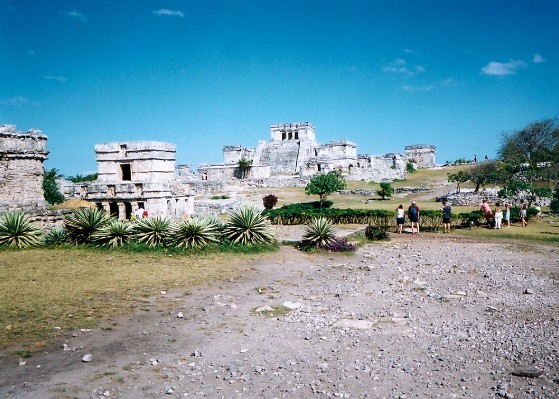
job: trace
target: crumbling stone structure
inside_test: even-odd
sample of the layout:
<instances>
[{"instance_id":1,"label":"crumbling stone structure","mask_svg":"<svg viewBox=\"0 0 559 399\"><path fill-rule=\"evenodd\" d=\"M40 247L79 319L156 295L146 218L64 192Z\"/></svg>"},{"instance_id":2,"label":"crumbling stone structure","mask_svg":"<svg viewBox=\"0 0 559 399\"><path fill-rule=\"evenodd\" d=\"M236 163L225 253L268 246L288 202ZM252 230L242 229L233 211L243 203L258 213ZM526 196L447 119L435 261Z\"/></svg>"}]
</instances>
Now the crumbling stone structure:
<instances>
[{"instance_id":1,"label":"crumbling stone structure","mask_svg":"<svg viewBox=\"0 0 559 399\"><path fill-rule=\"evenodd\" d=\"M417 168L429 168L435 166L436 151L436 147L432 145L422 144L418 144L416 145L409 145L405 146L405 153L407 160L413 160Z\"/></svg>"},{"instance_id":2,"label":"crumbling stone structure","mask_svg":"<svg viewBox=\"0 0 559 399\"><path fill-rule=\"evenodd\" d=\"M130 142L116 142L95 145L96 158L98 167L98 179L91 183L84 183L80 185L80 197L111 213L121 219L129 219L138 206L144 208L150 216L169 216L175 218L187 217L194 212L194 194L190 192L190 186L179 181L175 173L176 153L176 148L174 144L152 141L134 141Z\"/></svg>"},{"instance_id":3,"label":"crumbling stone structure","mask_svg":"<svg viewBox=\"0 0 559 399\"><path fill-rule=\"evenodd\" d=\"M12 125L1 125L0 130L0 211L15 210L20 210L24 209L30 211L46 210L48 204L45 200L42 186L44 174L44 162L48 157L47 144L47 137L38 130L30 130L26 132L16 131L16 127Z\"/></svg>"},{"instance_id":4,"label":"crumbling stone structure","mask_svg":"<svg viewBox=\"0 0 559 399\"><path fill-rule=\"evenodd\" d=\"M323 145L317 142L314 126L308 122L303 123L287 123L270 125L271 140L259 142L256 148L228 145L223 148L224 163L215 165L204 164L199 166L198 171L200 180L217 180L234 178L239 160L244 159L252 161L252 165L247 175L247 179L255 180L281 176L288 177L298 176L307 177L335 170L342 171L348 180L371 180L380 181L401 178L405 175L407 159L412 159L420 167L434 167L435 147L428 145L407 146L405 154L392 153L383 155L357 154L357 144L347 140L333 141Z\"/></svg>"}]
</instances>

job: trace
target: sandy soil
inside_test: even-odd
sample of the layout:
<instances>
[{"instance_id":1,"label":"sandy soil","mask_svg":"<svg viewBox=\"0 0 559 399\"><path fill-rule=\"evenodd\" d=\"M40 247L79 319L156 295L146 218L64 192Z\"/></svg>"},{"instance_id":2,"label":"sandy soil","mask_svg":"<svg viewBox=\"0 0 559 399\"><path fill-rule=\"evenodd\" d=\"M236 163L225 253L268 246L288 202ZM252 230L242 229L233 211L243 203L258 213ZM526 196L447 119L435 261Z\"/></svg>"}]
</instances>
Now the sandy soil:
<instances>
[{"instance_id":1,"label":"sandy soil","mask_svg":"<svg viewBox=\"0 0 559 399\"><path fill-rule=\"evenodd\" d=\"M67 332L65 338L47 352L35 355L19 366L19 358L3 354L0 358L0 398L310 398L559 398L559 262L558 249L485 243L441 234L393 235L390 242L366 245L353 255L303 254L288 246L258 262L246 264L244 277L193 289L189 296L183 291L153 292L151 311L141 311L116 320L110 328ZM257 307L283 305L294 309L283 315L254 312ZM280 238L299 237L300 232L284 227L279 230ZM536 373L536 377L515 376L522 371ZM92 354L91 362L81 361L86 354Z\"/></svg>"}]
</instances>

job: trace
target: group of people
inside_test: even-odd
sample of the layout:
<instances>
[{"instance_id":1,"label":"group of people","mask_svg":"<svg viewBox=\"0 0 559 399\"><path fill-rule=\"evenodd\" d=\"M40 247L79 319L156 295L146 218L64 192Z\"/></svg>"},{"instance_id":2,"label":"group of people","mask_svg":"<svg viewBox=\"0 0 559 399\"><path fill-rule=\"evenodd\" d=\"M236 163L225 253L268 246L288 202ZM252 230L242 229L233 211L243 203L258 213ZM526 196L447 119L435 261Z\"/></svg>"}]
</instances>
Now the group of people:
<instances>
[{"instance_id":1,"label":"group of people","mask_svg":"<svg viewBox=\"0 0 559 399\"><path fill-rule=\"evenodd\" d=\"M500 201L496 203L493 211L486 199L482 201L480 208L484 213L488 227L492 227L496 229L501 229L504 222L507 227L511 227L511 215L510 208L511 206L507 201L502 208ZM414 200L408 208L408 217L410 224L412 234L419 233L420 208ZM451 207L447 201L443 201L443 205L440 209L442 212L442 221L444 229L444 233L450 233L452 213ZM396 208L397 216L397 220L398 234L401 234L405 223L405 213L402 203ZM520 203L520 215L521 223L523 227L527 226L526 218L527 216L527 203L522 199Z\"/></svg>"}]
</instances>

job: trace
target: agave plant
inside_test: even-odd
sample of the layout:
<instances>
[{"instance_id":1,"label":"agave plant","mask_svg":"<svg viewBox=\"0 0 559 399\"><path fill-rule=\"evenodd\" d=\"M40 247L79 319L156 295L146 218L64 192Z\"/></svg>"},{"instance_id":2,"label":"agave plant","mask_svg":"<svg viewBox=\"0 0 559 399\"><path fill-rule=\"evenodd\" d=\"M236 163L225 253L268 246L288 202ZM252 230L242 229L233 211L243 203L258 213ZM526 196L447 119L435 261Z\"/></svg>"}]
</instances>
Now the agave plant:
<instances>
[{"instance_id":1,"label":"agave plant","mask_svg":"<svg viewBox=\"0 0 559 399\"><path fill-rule=\"evenodd\" d=\"M171 221L165 217L158 216L140 219L139 219L134 226L134 235L138 242L146 244L151 247L159 246L165 246L170 235Z\"/></svg>"},{"instance_id":2,"label":"agave plant","mask_svg":"<svg viewBox=\"0 0 559 399\"><path fill-rule=\"evenodd\" d=\"M112 248L116 248L132 240L134 232L134 226L129 222L115 219L111 219L108 224L95 231L91 236L91 240L98 245Z\"/></svg>"},{"instance_id":3,"label":"agave plant","mask_svg":"<svg viewBox=\"0 0 559 399\"><path fill-rule=\"evenodd\" d=\"M329 220L323 217L319 217L312 219L306 227L305 233L302 240L304 244L319 247L323 247L333 242L335 238L334 231L333 227Z\"/></svg>"},{"instance_id":4,"label":"agave plant","mask_svg":"<svg viewBox=\"0 0 559 399\"><path fill-rule=\"evenodd\" d=\"M169 244L179 248L190 249L199 249L205 247L210 244L219 242L219 238L220 233L216 224L210 224L214 220L193 218L191 219L181 221L171 226L170 233Z\"/></svg>"},{"instance_id":5,"label":"agave plant","mask_svg":"<svg viewBox=\"0 0 559 399\"><path fill-rule=\"evenodd\" d=\"M70 238L66 229L62 227L55 227L46 233L45 240L45 244L52 246L61 245L70 242Z\"/></svg>"},{"instance_id":6,"label":"agave plant","mask_svg":"<svg viewBox=\"0 0 559 399\"><path fill-rule=\"evenodd\" d=\"M41 245L43 240L44 234L43 229L38 225L30 221L29 217L23 211L13 211L5 214L0 217L0 246L5 246L18 248L22 248Z\"/></svg>"},{"instance_id":7,"label":"agave plant","mask_svg":"<svg viewBox=\"0 0 559 399\"><path fill-rule=\"evenodd\" d=\"M91 241L91 235L108 224L110 220L110 215L102 209L82 208L76 210L71 214L64 218L64 224L71 241L76 244L83 244Z\"/></svg>"},{"instance_id":8,"label":"agave plant","mask_svg":"<svg viewBox=\"0 0 559 399\"><path fill-rule=\"evenodd\" d=\"M262 211L251 205L243 205L231 212L229 221L224 228L224 234L232 243L237 244L249 245L259 243L269 243L275 240L274 234L271 229L271 225L268 219L262 215Z\"/></svg>"}]
</instances>

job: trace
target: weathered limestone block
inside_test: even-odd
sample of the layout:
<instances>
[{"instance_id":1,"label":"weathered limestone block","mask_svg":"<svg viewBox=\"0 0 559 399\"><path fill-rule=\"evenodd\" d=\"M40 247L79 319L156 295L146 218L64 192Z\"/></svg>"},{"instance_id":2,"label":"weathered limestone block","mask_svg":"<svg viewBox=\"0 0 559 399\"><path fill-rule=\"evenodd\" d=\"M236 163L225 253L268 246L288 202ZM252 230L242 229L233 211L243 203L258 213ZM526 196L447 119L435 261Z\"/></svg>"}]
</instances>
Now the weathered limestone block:
<instances>
[{"instance_id":1,"label":"weathered limestone block","mask_svg":"<svg viewBox=\"0 0 559 399\"><path fill-rule=\"evenodd\" d=\"M405 152L407 159L413 160L417 167L422 168L427 168L434 167L435 163L436 147L432 145L422 144L416 145L409 145L405 146Z\"/></svg>"}]
</instances>

